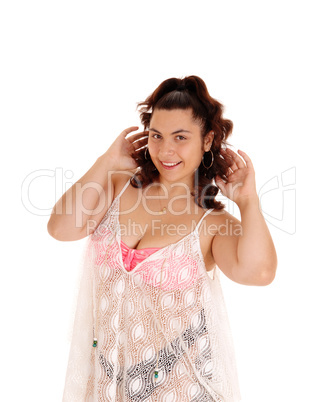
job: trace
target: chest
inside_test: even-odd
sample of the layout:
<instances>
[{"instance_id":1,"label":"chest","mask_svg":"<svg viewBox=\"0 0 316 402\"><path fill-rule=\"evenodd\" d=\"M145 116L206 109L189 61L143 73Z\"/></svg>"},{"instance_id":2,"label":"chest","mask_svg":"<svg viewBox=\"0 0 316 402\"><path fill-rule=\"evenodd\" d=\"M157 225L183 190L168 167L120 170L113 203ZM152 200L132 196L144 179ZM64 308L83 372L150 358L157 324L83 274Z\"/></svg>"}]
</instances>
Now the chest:
<instances>
[{"instance_id":1,"label":"chest","mask_svg":"<svg viewBox=\"0 0 316 402\"><path fill-rule=\"evenodd\" d=\"M203 220L201 220L206 211L196 205L193 199L191 206L186 202L180 201L169 204L166 213L160 213L162 206L159 200L149 200L139 196L139 189L135 189L130 186L120 197L118 206L119 212L118 218L120 227L121 239L130 249L158 248L162 248L177 242L195 230L199 223L199 240L202 253L207 270L211 270L216 264L212 255L211 246L214 235L208 231L211 216L207 215Z\"/></svg>"}]
</instances>

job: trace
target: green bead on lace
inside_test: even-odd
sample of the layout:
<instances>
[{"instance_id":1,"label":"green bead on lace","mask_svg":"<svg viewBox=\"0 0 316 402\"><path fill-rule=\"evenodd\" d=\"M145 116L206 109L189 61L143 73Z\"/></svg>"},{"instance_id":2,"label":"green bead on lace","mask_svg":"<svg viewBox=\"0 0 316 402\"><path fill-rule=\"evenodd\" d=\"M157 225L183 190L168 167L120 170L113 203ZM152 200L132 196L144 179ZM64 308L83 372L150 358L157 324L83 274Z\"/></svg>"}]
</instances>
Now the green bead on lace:
<instances>
[{"instance_id":1,"label":"green bead on lace","mask_svg":"<svg viewBox=\"0 0 316 402\"><path fill-rule=\"evenodd\" d=\"M158 378L158 371L155 371L154 374L155 378Z\"/></svg>"},{"instance_id":2,"label":"green bead on lace","mask_svg":"<svg viewBox=\"0 0 316 402\"><path fill-rule=\"evenodd\" d=\"M97 340L98 339L94 338L93 343L93 347L97 347Z\"/></svg>"}]
</instances>

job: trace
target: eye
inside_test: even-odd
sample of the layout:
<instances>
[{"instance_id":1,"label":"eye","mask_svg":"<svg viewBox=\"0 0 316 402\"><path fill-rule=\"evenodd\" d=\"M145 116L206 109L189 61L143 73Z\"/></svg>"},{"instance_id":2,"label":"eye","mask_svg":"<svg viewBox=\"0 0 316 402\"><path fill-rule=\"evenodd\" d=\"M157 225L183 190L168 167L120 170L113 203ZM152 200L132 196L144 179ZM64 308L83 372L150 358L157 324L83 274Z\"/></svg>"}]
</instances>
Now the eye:
<instances>
[{"instance_id":1,"label":"eye","mask_svg":"<svg viewBox=\"0 0 316 402\"><path fill-rule=\"evenodd\" d=\"M161 135L159 134L152 134L151 137L155 139L160 139L161 137ZM179 135L175 137L177 138L181 141L186 140L186 137L182 136L183 135Z\"/></svg>"}]
</instances>

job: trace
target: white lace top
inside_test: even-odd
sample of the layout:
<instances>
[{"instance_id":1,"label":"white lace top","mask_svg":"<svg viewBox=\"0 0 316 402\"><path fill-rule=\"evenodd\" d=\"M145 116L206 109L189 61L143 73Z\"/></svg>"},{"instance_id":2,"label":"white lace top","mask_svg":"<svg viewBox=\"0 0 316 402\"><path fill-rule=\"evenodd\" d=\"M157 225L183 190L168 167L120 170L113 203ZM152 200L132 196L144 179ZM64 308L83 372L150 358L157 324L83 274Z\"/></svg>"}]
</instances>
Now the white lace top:
<instances>
[{"instance_id":1,"label":"white lace top","mask_svg":"<svg viewBox=\"0 0 316 402\"><path fill-rule=\"evenodd\" d=\"M157 250L141 261L130 272L125 268L122 260L120 226L118 217L120 196L128 185L129 181L115 199L95 232L88 238L83 261L83 273L80 288L63 398L63 402L101 401L122 402L162 401L167 402L199 402L203 401L230 402L240 401L240 397L232 338L219 279L219 268L207 272L200 246L198 230L204 218L212 210L207 210L193 231L177 242ZM157 369L159 378L154 377Z\"/></svg>"}]
</instances>

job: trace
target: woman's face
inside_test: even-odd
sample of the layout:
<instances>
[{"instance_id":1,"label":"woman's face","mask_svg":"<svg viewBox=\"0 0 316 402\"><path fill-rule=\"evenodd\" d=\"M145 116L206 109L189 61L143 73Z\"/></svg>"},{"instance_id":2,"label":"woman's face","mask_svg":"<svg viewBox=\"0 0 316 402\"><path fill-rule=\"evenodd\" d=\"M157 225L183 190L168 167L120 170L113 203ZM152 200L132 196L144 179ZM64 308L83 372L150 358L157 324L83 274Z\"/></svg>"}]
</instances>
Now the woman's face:
<instances>
[{"instance_id":1,"label":"woman's face","mask_svg":"<svg viewBox=\"0 0 316 402\"><path fill-rule=\"evenodd\" d=\"M202 144L201 131L200 125L192 119L192 109L161 110L159 109L153 112L149 127L148 150L152 160L160 175L160 181L166 181L170 183L180 182L185 183L191 187L193 183L194 173L199 166L201 162L204 152L209 150L211 146L213 138L212 132L208 133Z\"/></svg>"}]
</instances>

